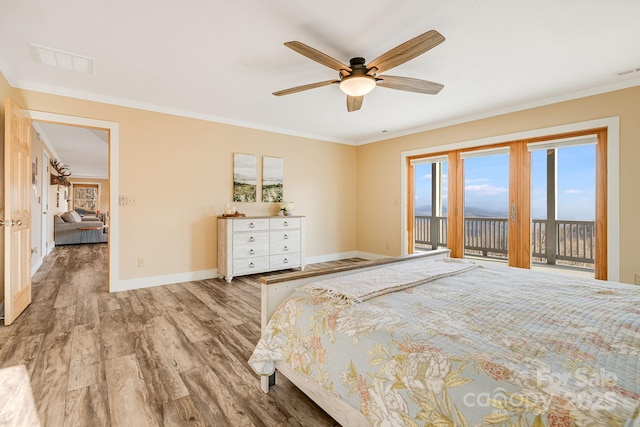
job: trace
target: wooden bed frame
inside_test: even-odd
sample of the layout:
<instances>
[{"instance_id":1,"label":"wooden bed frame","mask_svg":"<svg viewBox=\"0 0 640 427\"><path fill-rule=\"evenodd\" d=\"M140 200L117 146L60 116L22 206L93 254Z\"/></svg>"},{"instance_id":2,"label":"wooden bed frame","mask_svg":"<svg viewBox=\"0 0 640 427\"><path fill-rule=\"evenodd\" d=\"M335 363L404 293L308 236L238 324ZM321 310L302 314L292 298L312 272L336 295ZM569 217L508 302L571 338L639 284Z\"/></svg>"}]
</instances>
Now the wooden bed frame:
<instances>
[{"instance_id":1,"label":"wooden bed frame","mask_svg":"<svg viewBox=\"0 0 640 427\"><path fill-rule=\"evenodd\" d=\"M405 262L430 257L449 257L450 249L440 249L423 253L364 262L332 268L289 273L261 278L261 327L263 332L270 318L283 300L297 287L316 281L376 269L394 263ZM370 424L362 413L345 402L337 398L311 379L296 372L284 362L276 362L276 373L270 377L262 377L261 388L267 394L270 386L277 384L277 372L281 373L338 422L344 426L365 426Z\"/></svg>"}]
</instances>

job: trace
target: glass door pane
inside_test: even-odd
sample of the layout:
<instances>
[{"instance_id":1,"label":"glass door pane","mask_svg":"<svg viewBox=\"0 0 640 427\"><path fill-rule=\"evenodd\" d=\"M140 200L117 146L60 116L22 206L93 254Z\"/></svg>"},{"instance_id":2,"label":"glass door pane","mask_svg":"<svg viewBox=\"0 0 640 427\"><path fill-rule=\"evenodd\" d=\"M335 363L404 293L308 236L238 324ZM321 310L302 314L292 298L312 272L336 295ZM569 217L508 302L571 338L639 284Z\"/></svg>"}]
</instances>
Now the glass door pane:
<instances>
[{"instance_id":1,"label":"glass door pane","mask_svg":"<svg viewBox=\"0 0 640 427\"><path fill-rule=\"evenodd\" d=\"M509 199L509 153L478 155L472 154L464 158L464 251L465 257L476 257L489 258L495 260L506 261L508 257Z\"/></svg>"},{"instance_id":2,"label":"glass door pane","mask_svg":"<svg viewBox=\"0 0 640 427\"><path fill-rule=\"evenodd\" d=\"M595 265L595 216L596 212L595 191L595 169L596 145L561 146L532 152L532 259L536 264L559 265L586 270L592 273Z\"/></svg>"},{"instance_id":3,"label":"glass door pane","mask_svg":"<svg viewBox=\"0 0 640 427\"><path fill-rule=\"evenodd\" d=\"M414 165L414 243L414 251L430 250L447 246L447 161L419 163Z\"/></svg>"}]
</instances>

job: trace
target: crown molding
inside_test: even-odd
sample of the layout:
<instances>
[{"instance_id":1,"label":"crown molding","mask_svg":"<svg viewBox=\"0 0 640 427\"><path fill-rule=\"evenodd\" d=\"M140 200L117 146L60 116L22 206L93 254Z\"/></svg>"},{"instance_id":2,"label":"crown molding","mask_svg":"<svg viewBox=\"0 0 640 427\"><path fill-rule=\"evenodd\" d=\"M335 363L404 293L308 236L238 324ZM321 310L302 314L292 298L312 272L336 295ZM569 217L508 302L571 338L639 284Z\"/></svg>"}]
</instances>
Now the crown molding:
<instances>
[{"instance_id":1,"label":"crown molding","mask_svg":"<svg viewBox=\"0 0 640 427\"><path fill-rule=\"evenodd\" d=\"M327 136L295 131L290 129L272 126L245 121L183 109L132 100L70 89L63 87L48 85L21 80L14 83L8 82L15 88L62 96L89 101L154 112L176 116L183 117L253 129L298 137L328 142L350 145L356 145L354 141L332 138Z\"/></svg>"},{"instance_id":2,"label":"crown molding","mask_svg":"<svg viewBox=\"0 0 640 427\"><path fill-rule=\"evenodd\" d=\"M640 77L581 90L543 99L529 102L499 109L490 110L482 113L464 116L427 125L422 127L414 128L403 131L386 133L383 137L366 139L355 143L356 146L361 146L366 144L394 139L400 137L442 128L515 112L582 98L633 87L640 86Z\"/></svg>"}]
</instances>

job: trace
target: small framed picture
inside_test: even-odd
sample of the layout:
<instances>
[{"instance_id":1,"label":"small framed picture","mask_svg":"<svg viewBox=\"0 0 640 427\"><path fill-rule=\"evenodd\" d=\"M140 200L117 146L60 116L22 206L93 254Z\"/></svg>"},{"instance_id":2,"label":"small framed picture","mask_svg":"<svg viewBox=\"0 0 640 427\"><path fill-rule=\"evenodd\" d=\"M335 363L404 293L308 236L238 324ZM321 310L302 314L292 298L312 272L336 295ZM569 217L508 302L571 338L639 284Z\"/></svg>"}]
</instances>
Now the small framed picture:
<instances>
[{"instance_id":1,"label":"small framed picture","mask_svg":"<svg viewBox=\"0 0 640 427\"><path fill-rule=\"evenodd\" d=\"M233 202L257 202L257 157L253 155L234 153L234 160L233 193Z\"/></svg>"},{"instance_id":2,"label":"small framed picture","mask_svg":"<svg viewBox=\"0 0 640 427\"><path fill-rule=\"evenodd\" d=\"M263 159L262 195L262 202L283 202L283 159L281 158L264 156Z\"/></svg>"}]
</instances>

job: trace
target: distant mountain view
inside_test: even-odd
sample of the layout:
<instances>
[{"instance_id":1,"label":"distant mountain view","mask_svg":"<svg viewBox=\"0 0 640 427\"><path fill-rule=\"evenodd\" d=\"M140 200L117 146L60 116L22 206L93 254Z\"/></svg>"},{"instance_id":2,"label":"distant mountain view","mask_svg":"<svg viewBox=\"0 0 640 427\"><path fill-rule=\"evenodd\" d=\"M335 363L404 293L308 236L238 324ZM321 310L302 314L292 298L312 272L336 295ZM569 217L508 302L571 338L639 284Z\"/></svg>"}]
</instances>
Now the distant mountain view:
<instances>
[{"instance_id":1,"label":"distant mountain view","mask_svg":"<svg viewBox=\"0 0 640 427\"><path fill-rule=\"evenodd\" d=\"M465 206L465 217L492 218L508 218L508 209L500 210L493 210L484 208L469 206ZM415 210L415 216L431 216L431 205L416 207ZM447 209L445 206L443 209L443 216L447 216Z\"/></svg>"}]
</instances>

